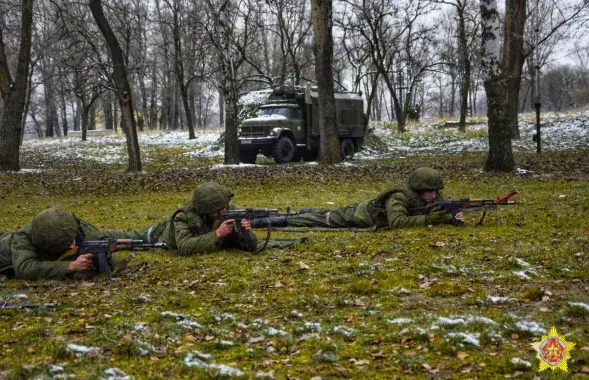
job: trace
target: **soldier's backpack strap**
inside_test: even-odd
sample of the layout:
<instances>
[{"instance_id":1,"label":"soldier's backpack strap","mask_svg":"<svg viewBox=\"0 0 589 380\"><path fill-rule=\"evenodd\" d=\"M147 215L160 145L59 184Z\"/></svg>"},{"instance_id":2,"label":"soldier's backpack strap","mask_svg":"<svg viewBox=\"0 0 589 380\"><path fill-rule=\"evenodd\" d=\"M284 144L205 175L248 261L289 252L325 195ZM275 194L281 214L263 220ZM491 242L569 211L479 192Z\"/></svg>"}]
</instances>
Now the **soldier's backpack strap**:
<instances>
[{"instance_id":1,"label":"soldier's backpack strap","mask_svg":"<svg viewBox=\"0 0 589 380\"><path fill-rule=\"evenodd\" d=\"M402 190L398 189L394 188L396 189L391 189L386 191L382 193L376 198L371 201L371 205L377 207L384 208L385 206L386 200L393 194Z\"/></svg>"},{"instance_id":2,"label":"soldier's backpack strap","mask_svg":"<svg viewBox=\"0 0 589 380\"><path fill-rule=\"evenodd\" d=\"M185 212L185 210L181 208L181 209L176 210L172 215L170 219L170 223L169 234L170 244L172 244L176 247L176 243L175 228L174 221L177 215L183 212Z\"/></svg>"}]
</instances>

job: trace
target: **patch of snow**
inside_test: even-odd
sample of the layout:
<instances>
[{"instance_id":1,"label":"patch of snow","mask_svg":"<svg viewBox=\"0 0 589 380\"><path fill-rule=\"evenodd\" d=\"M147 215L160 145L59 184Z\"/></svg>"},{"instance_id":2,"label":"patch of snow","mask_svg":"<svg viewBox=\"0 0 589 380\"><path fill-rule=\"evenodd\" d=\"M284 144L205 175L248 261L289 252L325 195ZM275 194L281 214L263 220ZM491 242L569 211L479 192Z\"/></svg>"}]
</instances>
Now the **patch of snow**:
<instances>
[{"instance_id":1,"label":"patch of snow","mask_svg":"<svg viewBox=\"0 0 589 380\"><path fill-rule=\"evenodd\" d=\"M527 275L525 271L513 271L512 273L516 276L522 279L527 280L531 280L531 277Z\"/></svg>"},{"instance_id":2,"label":"patch of snow","mask_svg":"<svg viewBox=\"0 0 589 380\"><path fill-rule=\"evenodd\" d=\"M322 331L322 328L320 323L314 322L305 322L304 326L307 331L318 331L316 332Z\"/></svg>"},{"instance_id":3,"label":"patch of snow","mask_svg":"<svg viewBox=\"0 0 589 380\"><path fill-rule=\"evenodd\" d=\"M525 332L529 332L538 334L542 334L547 333L547 330L542 327L537 323L533 321L518 321L515 325L516 328L520 331Z\"/></svg>"},{"instance_id":4,"label":"patch of snow","mask_svg":"<svg viewBox=\"0 0 589 380\"><path fill-rule=\"evenodd\" d=\"M514 357L509 361L516 366L520 366L524 367L531 368L532 364L528 361L520 358Z\"/></svg>"},{"instance_id":5,"label":"patch of snow","mask_svg":"<svg viewBox=\"0 0 589 380\"><path fill-rule=\"evenodd\" d=\"M24 294L11 294L13 295L9 295L5 298L12 299L28 299L28 295Z\"/></svg>"},{"instance_id":6,"label":"patch of snow","mask_svg":"<svg viewBox=\"0 0 589 380\"><path fill-rule=\"evenodd\" d=\"M255 374L255 378L266 379L274 379L274 373L272 372L265 372L259 371Z\"/></svg>"},{"instance_id":7,"label":"patch of snow","mask_svg":"<svg viewBox=\"0 0 589 380\"><path fill-rule=\"evenodd\" d=\"M201 329L203 326L197 322L187 319L183 320L181 320L176 322L176 325L188 329L192 328L196 328Z\"/></svg>"},{"instance_id":8,"label":"patch of snow","mask_svg":"<svg viewBox=\"0 0 589 380\"><path fill-rule=\"evenodd\" d=\"M57 365L53 364L49 367L49 371L51 375L62 372L65 370L64 367Z\"/></svg>"},{"instance_id":9,"label":"patch of snow","mask_svg":"<svg viewBox=\"0 0 589 380\"><path fill-rule=\"evenodd\" d=\"M178 320L185 319L187 318L186 315L173 312L167 311L165 311L160 314L163 316L170 316L175 318Z\"/></svg>"},{"instance_id":10,"label":"patch of snow","mask_svg":"<svg viewBox=\"0 0 589 380\"><path fill-rule=\"evenodd\" d=\"M569 306L578 307L582 308L588 311L589 311L589 305L585 303L579 302L568 302Z\"/></svg>"},{"instance_id":11,"label":"patch of snow","mask_svg":"<svg viewBox=\"0 0 589 380\"><path fill-rule=\"evenodd\" d=\"M464 317L466 319L468 323L477 322L492 325L497 325L497 322L489 318L481 316L475 316L469 315Z\"/></svg>"},{"instance_id":12,"label":"patch of snow","mask_svg":"<svg viewBox=\"0 0 589 380\"><path fill-rule=\"evenodd\" d=\"M233 315L229 313L223 313L220 315L218 315L214 317L215 321L218 322L230 320L228 321L234 321L235 319Z\"/></svg>"},{"instance_id":13,"label":"patch of snow","mask_svg":"<svg viewBox=\"0 0 589 380\"><path fill-rule=\"evenodd\" d=\"M407 324L412 322L412 320L407 318L397 318L395 319L387 319L386 323L387 322L389 324L394 324L398 325Z\"/></svg>"},{"instance_id":14,"label":"patch of snow","mask_svg":"<svg viewBox=\"0 0 589 380\"><path fill-rule=\"evenodd\" d=\"M74 352L77 354L98 353L100 352L100 348L96 347L79 345L75 344L68 344L66 347L66 351L69 352Z\"/></svg>"},{"instance_id":15,"label":"patch of snow","mask_svg":"<svg viewBox=\"0 0 589 380\"><path fill-rule=\"evenodd\" d=\"M274 114L270 115L262 115L257 117L251 118L247 118L248 122L257 122L271 120L286 120L287 118L286 116L277 114Z\"/></svg>"},{"instance_id":16,"label":"patch of snow","mask_svg":"<svg viewBox=\"0 0 589 380\"><path fill-rule=\"evenodd\" d=\"M274 336L278 335L280 336L284 336L288 335L286 331L274 328L275 327L271 327L266 330L266 331L269 336Z\"/></svg>"},{"instance_id":17,"label":"patch of snow","mask_svg":"<svg viewBox=\"0 0 589 380\"><path fill-rule=\"evenodd\" d=\"M194 350L196 351L192 351L192 354L197 357L203 360L208 360L212 358L212 356L213 355L204 353Z\"/></svg>"},{"instance_id":18,"label":"patch of snow","mask_svg":"<svg viewBox=\"0 0 589 380\"><path fill-rule=\"evenodd\" d=\"M208 363L200 359L195 357L192 353L188 353L184 359L184 364L189 367L194 367L204 369L215 373L216 376L223 377L230 377L234 376L237 377L245 375L245 372L237 368L222 364Z\"/></svg>"},{"instance_id":19,"label":"patch of snow","mask_svg":"<svg viewBox=\"0 0 589 380\"><path fill-rule=\"evenodd\" d=\"M517 300L514 298L508 297L488 296L486 298L487 302L489 302L495 304L500 304L512 302L514 302Z\"/></svg>"},{"instance_id":20,"label":"patch of snow","mask_svg":"<svg viewBox=\"0 0 589 380\"><path fill-rule=\"evenodd\" d=\"M136 298L140 301L146 303L151 301L151 296L148 294L143 293Z\"/></svg>"},{"instance_id":21,"label":"patch of snow","mask_svg":"<svg viewBox=\"0 0 589 380\"><path fill-rule=\"evenodd\" d=\"M223 346L234 346L235 344L234 342L225 340L219 340L218 343Z\"/></svg>"},{"instance_id":22,"label":"patch of snow","mask_svg":"<svg viewBox=\"0 0 589 380\"><path fill-rule=\"evenodd\" d=\"M438 319L438 323L441 325L448 325L452 326L459 325L459 324L466 325L466 321L464 319L460 318L455 318L455 319L443 317L439 317Z\"/></svg>"},{"instance_id":23,"label":"patch of snow","mask_svg":"<svg viewBox=\"0 0 589 380\"><path fill-rule=\"evenodd\" d=\"M332 329L334 333L342 335L348 338L352 338L356 335L357 331L355 329L347 327L348 326L336 326Z\"/></svg>"},{"instance_id":24,"label":"patch of snow","mask_svg":"<svg viewBox=\"0 0 589 380\"><path fill-rule=\"evenodd\" d=\"M447 339L448 338L462 338L462 339L464 343L468 343L476 346L480 346L480 340L479 342L480 334L481 333L472 333L458 332L456 333L450 333L446 334Z\"/></svg>"},{"instance_id":25,"label":"patch of snow","mask_svg":"<svg viewBox=\"0 0 589 380\"><path fill-rule=\"evenodd\" d=\"M140 332L145 331L147 327L148 327L146 323L142 322L136 322L133 328L134 333L135 332Z\"/></svg>"},{"instance_id":26,"label":"patch of snow","mask_svg":"<svg viewBox=\"0 0 589 380\"><path fill-rule=\"evenodd\" d=\"M104 380L130 380L133 378L121 370L117 368L110 368L106 370L105 369L104 375L106 375L101 378Z\"/></svg>"}]
</instances>

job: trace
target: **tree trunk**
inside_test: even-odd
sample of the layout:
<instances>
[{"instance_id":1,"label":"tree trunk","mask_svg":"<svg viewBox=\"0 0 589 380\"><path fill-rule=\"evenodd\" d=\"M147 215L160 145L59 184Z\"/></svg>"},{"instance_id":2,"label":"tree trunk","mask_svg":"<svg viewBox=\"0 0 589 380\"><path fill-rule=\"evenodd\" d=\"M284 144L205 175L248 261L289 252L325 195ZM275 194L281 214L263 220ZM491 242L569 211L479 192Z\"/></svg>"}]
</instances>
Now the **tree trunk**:
<instances>
[{"instance_id":1,"label":"tree trunk","mask_svg":"<svg viewBox=\"0 0 589 380\"><path fill-rule=\"evenodd\" d=\"M466 120L471 77L471 65L468 51L466 31L464 9L463 7L458 7L457 10L459 13L459 29L460 47L459 45L463 69L463 80L461 90L460 112L459 129L460 132L466 132Z\"/></svg>"},{"instance_id":2,"label":"tree trunk","mask_svg":"<svg viewBox=\"0 0 589 380\"><path fill-rule=\"evenodd\" d=\"M89 125L88 126L89 122L90 107L83 106L82 109L80 117L81 121L82 139L83 142L87 141L87 132Z\"/></svg>"},{"instance_id":3,"label":"tree trunk","mask_svg":"<svg viewBox=\"0 0 589 380\"><path fill-rule=\"evenodd\" d=\"M87 124L88 130L96 130L96 108L93 104L89 109L88 114L88 120Z\"/></svg>"},{"instance_id":4,"label":"tree trunk","mask_svg":"<svg viewBox=\"0 0 589 380\"><path fill-rule=\"evenodd\" d=\"M62 85L62 87L60 90L60 102L61 114L63 133L64 136L67 136L69 127L68 129L67 110L67 104L65 96L65 90Z\"/></svg>"},{"instance_id":5,"label":"tree trunk","mask_svg":"<svg viewBox=\"0 0 589 380\"><path fill-rule=\"evenodd\" d=\"M148 124L150 129L155 129L157 126L157 106L156 102L157 82L157 72L156 68L157 66L154 60L153 64L151 76L150 102L149 109L149 120Z\"/></svg>"},{"instance_id":6,"label":"tree trunk","mask_svg":"<svg viewBox=\"0 0 589 380\"><path fill-rule=\"evenodd\" d=\"M117 92L117 96L121 109L122 120L125 130L129 160L128 165L128 171L140 172L142 168L135 118L133 109L132 94L130 86L127 77L127 73L124 56L118 41L107 20L103 12L101 0L90 0L90 7L94 18L110 50L113 66L113 72L112 76Z\"/></svg>"},{"instance_id":7,"label":"tree trunk","mask_svg":"<svg viewBox=\"0 0 589 380\"><path fill-rule=\"evenodd\" d=\"M512 16L516 15L509 9L506 14L505 29L503 47L504 51L501 55L499 40L500 28L500 18L498 13L496 0L481 0L481 10L483 29L482 45L483 44L481 65L485 74L484 84L487 97L487 108L489 139L489 153L484 168L488 171L512 171L515 165L512 149L511 138L511 129L508 122L509 114L508 103L512 100L508 99L509 77L511 73L512 63L516 58L508 56L512 46L514 35ZM508 0L508 7L512 7L518 1L520 8L526 0ZM503 57L503 61L499 60Z\"/></svg>"},{"instance_id":8,"label":"tree trunk","mask_svg":"<svg viewBox=\"0 0 589 380\"><path fill-rule=\"evenodd\" d=\"M507 96L507 81L502 78L495 78L485 82L485 89L487 97L489 141L489 152L484 169L487 171L512 171L515 165L514 158L512 153L511 130L508 123Z\"/></svg>"},{"instance_id":9,"label":"tree trunk","mask_svg":"<svg viewBox=\"0 0 589 380\"><path fill-rule=\"evenodd\" d=\"M225 97L222 88L219 88L218 91L219 96L218 96L219 116L219 126L223 128L225 124Z\"/></svg>"},{"instance_id":10,"label":"tree trunk","mask_svg":"<svg viewBox=\"0 0 589 380\"><path fill-rule=\"evenodd\" d=\"M20 146L22 144L26 130L26 123L32 92L33 92L32 79L34 72L34 65L31 65L29 72L27 83L27 91L24 108L22 122L21 120L21 125ZM0 108L0 116L2 112Z\"/></svg>"},{"instance_id":11,"label":"tree trunk","mask_svg":"<svg viewBox=\"0 0 589 380\"><path fill-rule=\"evenodd\" d=\"M45 75L44 86L44 92L45 114L45 137L53 137L55 133L55 129L59 128L56 122L57 113L55 113L54 98L53 81L51 77L47 77L50 75Z\"/></svg>"},{"instance_id":12,"label":"tree trunk","mask_svg":"<svg viewBox=\"0 0 589 380\"><path fill-rule=\"evenodd\" d=\"M112 98L111 94L108 89L104 94L102 99L103 117L103 124L105 130L113 130L113 121L112 102Z\"/></svg>"},{"instance_id":13,"label":"tree trunk","mask_svg":"<svg viewBox=\"0 0 589 380\"><path fill-rule=\"evenodd\" d=\"M315 59L315 70L318 86L319 110L320 150L319 161L323 163L336 163L341 162L341 157L338 136L333 79L333 64L332 9L332 0L311 0L312 10L312 17L314 33L313 46L313 51Z\"/></svg>"},{"instance_id":14,"label":"tree trunk","mask_svg":"<svg viewBox=\"0 0 589 380\"><path fill-rule=\"evenodd\" d=\"M225 135L225 147L224 164L239 164L239 146L237 136L237 131L239 122L238 117L238 108L237 104L238 98L238 92L235 88L236 83L229 83L227 87L229 87L224 95L226 110ZM233 78L232 74L231 78Z\"/></svg>"},{"instance_id":15,"label":"tree trunk","mask_svg":"<svg viewBox=\"0 0 589 380\"><path fill-rule=\"evenodd\" d=\"M520 138L518 123L519 96L524 59L524 32L526 17L526 0L506 0L505 31L505 38L504 67L505 73L508 79L507 88L507 121L511 130L511 138Z\"/></svg>"},{"instance_id":16,"label":"tree trunk","mask_svg":"<svg viewBox=\"0 0 589 380\"><path fill-rule=\"evenodd\" d=\"M22 0L21 27L19 52L17 62L16 76L13 82L10 75L8 62L6 56L2 28L0 28L0 91L4 105L4 110L1 116L0 125L0 171L16 171L20 170L19 156L23 113L27 92L27 86L32 40L33 8L33 0Z\"/></svg>"},{"instance_id":17,"label":"tree trunk","mask_svg":"<svg viewBox=\"0 0 589 380\"><path fill-rule=\"evenodd\" d=\"M81 120L80 122L81 114L81 108L82 106L80 101L77 97L76 99L75 108L74 110L74 105L72 101L72 109L74 113L74 126L73 124L74 131L79 131L81 127Z\"/></svg>"}]
</instances>

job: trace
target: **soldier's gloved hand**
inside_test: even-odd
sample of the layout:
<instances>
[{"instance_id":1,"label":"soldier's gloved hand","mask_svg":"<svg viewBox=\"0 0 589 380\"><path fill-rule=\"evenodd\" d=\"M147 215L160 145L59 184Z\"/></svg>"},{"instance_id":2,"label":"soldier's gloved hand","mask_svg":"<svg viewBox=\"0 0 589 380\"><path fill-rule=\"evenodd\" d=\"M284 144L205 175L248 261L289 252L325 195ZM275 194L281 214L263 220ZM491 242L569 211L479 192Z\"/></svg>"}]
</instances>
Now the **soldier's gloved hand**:
<instances>
[{"instance_id":1,"label":"soldier's gloved hand","mask_svg":"<svg viewBox=\"0 0 589 380\"><path fill-rule=\"evenodd\" d=\"M451 221L452 217L450 213L449 214L447 210L443 210L438 206L432 208L426 216L426 225L434 225L446 223Z\"/></svg>"}]
</instances>

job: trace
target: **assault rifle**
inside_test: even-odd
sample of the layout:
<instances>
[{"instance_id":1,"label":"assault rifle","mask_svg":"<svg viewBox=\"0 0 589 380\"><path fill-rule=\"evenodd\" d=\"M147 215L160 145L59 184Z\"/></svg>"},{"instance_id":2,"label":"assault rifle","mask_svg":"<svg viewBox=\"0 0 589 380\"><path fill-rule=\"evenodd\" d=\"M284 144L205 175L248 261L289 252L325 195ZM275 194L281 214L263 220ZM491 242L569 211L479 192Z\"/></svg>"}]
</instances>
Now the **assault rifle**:
<instances>
[{"instance_id":1,"label":"assault rifle","mask_svg":"<svg viewBox=\"0 0 589 380\"><path fill-rule=\"evenodd\" d=\"M158 248L164 249L168 246L164 243L155 243L153 244L145 243L141 240L123 239L110 238L103 240L86 240L79 244L74 248L68 251L58 259L63 259L70 256L91 253L93 265L101 273L108 277L112 276L112 271L109 264L112 262L112 253L120 250L139 251ZM126 265L131 258L129 255L127 260L122 263Z\"/></svg>"},{"instance_id":2,"label":"assault rifle","mask_svg":"<svg viewBox=\"0 0 589 380\"><path fill-rule=\"evenodd\" d=\"M465 223L456 219L456 214L464 210L465 212L476 211L482 209L483 213L480 220L476 225L481 225L485 217L487 209L494 209L498 206L513 205L518 203L515 201L510 201L508 199L519 193L516 189L504 196L494 200L488 199L473 199L467 198L459 200L451 200L434 202L422 207L414 208L408 210L409 215L426 214L436 207L442 210L447 210L452 216L452 221L454 225L462 225Z\"/></svg>"},{"instance_id":3,"label":"assault rifle","mask_svg":"<svg viewBox=\"0 0 589 380\"><path fill-rule=\"evenodd\" d=\"M278 209L254 208L247 208L245 209L238 209L221 211L218 218L218 222L221 223L227 220L234 219L233 228L236 233L237 233L241 243L244 247L255 253L261 252L268 244L270 236L270 227L268 230L265 244L259 250L252 246L255 240L254 233L250 230L245 230L241 225L241 220L245 219L248 220L252 220L258 218L267 218L273 216L284 216L297 214L296 213L291 213L289 207L286 214L280 214ZM216 224L214 228L219 227Z\"/></svg>"}]
</instances>

